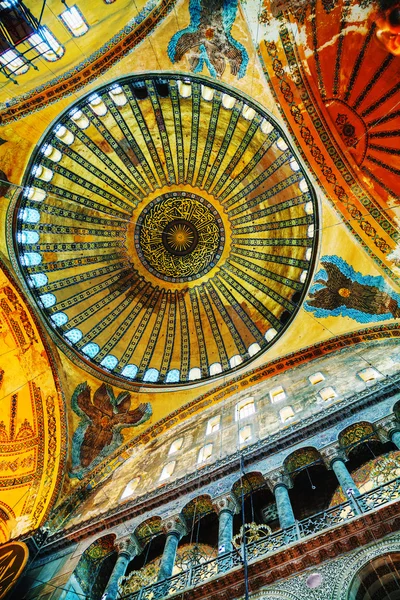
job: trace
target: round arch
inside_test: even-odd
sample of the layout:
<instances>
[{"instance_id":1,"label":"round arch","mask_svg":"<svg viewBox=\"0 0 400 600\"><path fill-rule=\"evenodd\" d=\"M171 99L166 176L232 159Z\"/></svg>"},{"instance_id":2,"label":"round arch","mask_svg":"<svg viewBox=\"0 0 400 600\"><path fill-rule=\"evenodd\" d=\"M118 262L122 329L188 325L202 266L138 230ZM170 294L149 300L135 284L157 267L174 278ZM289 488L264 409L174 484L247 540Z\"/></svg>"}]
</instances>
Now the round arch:
<instances>
[{"instance_id":1,"label":"round arch","mask_svg":"<svg viewBox=\"0 0 400 600\"><path fill-rule=\"evenodd\" d=\"M400 535L397 534L388 539L380 541L371 546L366 547L356 553L345 562L342 570L337 573L336 582L333 589L332 600L348 600L351 587L357 573L375 559L388 554L400 552Z\"/></svg>"}]
</instances>

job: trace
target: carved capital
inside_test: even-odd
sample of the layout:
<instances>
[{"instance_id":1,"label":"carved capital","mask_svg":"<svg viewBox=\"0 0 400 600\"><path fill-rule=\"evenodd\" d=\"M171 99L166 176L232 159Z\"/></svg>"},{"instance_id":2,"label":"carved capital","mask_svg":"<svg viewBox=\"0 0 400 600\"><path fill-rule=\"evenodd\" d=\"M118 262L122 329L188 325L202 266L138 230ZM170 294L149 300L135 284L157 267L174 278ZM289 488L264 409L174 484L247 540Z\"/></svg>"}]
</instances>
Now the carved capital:
<instances>
[{"instance_id":1,"label":"carved capital","mask_svg":"<svg viewBox=\"0 0 400 600\"><path fill-rule=\"evenodd\" d=\"M142 548L139 542L134 534L117 540L115 545L119 554L127 554L131 558L133 558L141 553Z\"/></svg>"},{"instance_id":2,"label":"carved capital","mask_svg":"<svg viewBox=\"0 0 400 600\"><path fill-rule=\"evenodd\" d=\"M178 535L180 540L184 535L186 535L188 531L186 523L184 517L181 515L177 515L170 517L162 522L161 527L163 531L166 535L172 534L174 535Z\"/></svg>"},{"instance_id":3,"label":"carved capital","mask_svg":"<svg viewBox=\"0 0 400 600\"><path fill-rule=\"evenodd\" d=\"M380 438L382 442L391 441L391 437L395 431L400 431L400 424L397 420L394 414L389 415L380 421L377 425L377 431Z\"/></svg>"},{"instance_id":4,"label":"carved capital","mask_svg":"<svg viewBox=\"0 0 400 600\"><path fill-rule=\"evenodd\" d=\"M334 459L340 459L346 461L347 459L345 454L338 444L333 444L335 445L328 446L320 450L320 453L323 459L325 465L327 469L331 469L331 464Z\"/></svg>"},{"instance_id":5,"label":"carved capital","mask_svg":"<svg viewBox=\"0 0 400 600\"><path fill-rule=\"evenodd\" d=\"M221 511L228 511L232 513L232 514L236 514L239 510L240 506L235 496L230 492L229 492L214 499L213 504L213 508L215 512L219 515Z\"/></svg>"},{"instance_id":6,"label":"carved capital","mask_svg":"<svg viewBox=\"0 0 400 600\"><path fill-rule=\"evenodd\" d=\"M290 477L284 470L280 468L270 472L264 475L264 477L271 492L273 493L276 486L279 485L283 485L288 488L291 488L293 484Z\"/></svg>"}]
</instances>

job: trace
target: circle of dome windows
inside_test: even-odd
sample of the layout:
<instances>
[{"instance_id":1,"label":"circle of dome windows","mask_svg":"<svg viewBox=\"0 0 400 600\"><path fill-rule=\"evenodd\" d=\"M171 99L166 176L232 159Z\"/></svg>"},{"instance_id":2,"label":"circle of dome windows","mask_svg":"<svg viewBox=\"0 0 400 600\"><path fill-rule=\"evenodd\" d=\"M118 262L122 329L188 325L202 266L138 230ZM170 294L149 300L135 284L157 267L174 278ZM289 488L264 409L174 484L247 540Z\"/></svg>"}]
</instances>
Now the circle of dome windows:
<instances>
[{"instance_id":1,"label":"circle of dome windows","mask_svg":"<svg viewBox=\"0 0 400 600\"><path fill-rule=\"evenodd\" d=\"M32 250L24 251L24 246L38 244L40 236L38 232L31 229L40 222L40 204L47 198L47 192L36 185L35 181L49 183L53 177L53 171L49 166L45 166L39 161L32 166L30 185L24 189L23 196L31 204L20 209L18 216L20 223L17 239L20 249L20 261L22 266L28 268L28 281L33 288L38 290L40 302L45 309L50 308L56 305L56 297L50 293L40 294L40 289L48 284L48 278L45 272L40 272L37 268L42 262L41 253ZM101 94L93 93L86 100L86 104L96 116L104 116L108 110ZM116 106L124 106L128 101L123 88L115 82L105 91ZM47 141L41 146L41 153L49 162L58 163L63 159L63 152ZM59 124L54 128L53 135L67 147L74 143L76 137L65 125ZM275 141L276 147L282 152L288 152L287 160L293 172L297 172L302 168L290 152L289 148L282 136ZM69 116L76 126L83 130L91 124L81 108L75 107L70 111ZM76 344L83 338L81 330L75 328L62 332L63 337L71 344ZM101 349L95 342L89 342L80 349L90 359L94 359ZM66 313L58 312L49 317L56 328L62 328L69 322ZM138 367L133 364L127 364L118 373L128 379L133 380L137 377ZM118 366L118 359L112 355L106 355L99 364L110 372ZM159 371L152 367L147 369L142 378L143 382L156 383L160 378ZM179 369L171 369L164 378L164 383L173 384L181 381ZM136 81L134 88L138 100L146 98L148 94L144 82ZM184 98L191 96L191 83L178 80L178 90ZM221 100L226 109L232 110L236 104L237 99L224 92ZM203 378L203 373L199 367L193 367L189 372L187 381L195 381ZM275 127L267 118L262 118L260 128L265 135L269 135ZM214 376L224 372L221 363L215 362L209 366L209 375ZM202 95L205 100L211 102L215 91L202 84ZM245 104L242 110L244 118L251 121L255 115L255 110ZM243 360L243 356L235 355L229 359L230 369L239 367ZM262 350L256 341L247 348L248 355L252 357ZM302 177L297 183L302 194L306 194L310 191L306 180ZM305 214L312 215L314 208L311 199L303 203ZM266 342L271 342L277 333L272 327L265 334ZM299 282L305 283L309 270L303 270L299 276ZM314 225L310 224L307 234L311 239L314 235ZM311 261L312 249L307 248L305 259ZM35 272L30 272L30 267L36 267Z\"/></svg>"}]
</instances>

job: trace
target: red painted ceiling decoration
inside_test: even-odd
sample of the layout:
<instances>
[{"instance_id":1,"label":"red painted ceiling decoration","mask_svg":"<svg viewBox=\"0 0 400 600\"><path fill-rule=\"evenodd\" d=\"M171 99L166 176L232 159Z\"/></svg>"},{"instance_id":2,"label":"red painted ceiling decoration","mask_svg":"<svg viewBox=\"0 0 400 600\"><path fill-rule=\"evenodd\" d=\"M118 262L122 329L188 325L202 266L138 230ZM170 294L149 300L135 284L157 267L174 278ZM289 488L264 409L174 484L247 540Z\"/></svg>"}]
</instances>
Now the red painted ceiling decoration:
<instances>
[{"instance_id":1,"label":"red painted ceiling decoration","mask_svg":"<svg viewBox=\"0 0 400 600\"><path fill-rule=\"evenodd\" d=\"M383 0L380 9L367 1L357 3L346 0L318 0L311 2L274 2L270 4L267 0L264 14L268 15L265 37L259 47L264 69L281 106L281 110L306 159L328 195L345 219L349 227L387 275L396 280L390 255L398 243L398 222L400 199L399 137L400 133L400 59L399 55L400 7L390 0Z\"/></svg>"}]
</instances>

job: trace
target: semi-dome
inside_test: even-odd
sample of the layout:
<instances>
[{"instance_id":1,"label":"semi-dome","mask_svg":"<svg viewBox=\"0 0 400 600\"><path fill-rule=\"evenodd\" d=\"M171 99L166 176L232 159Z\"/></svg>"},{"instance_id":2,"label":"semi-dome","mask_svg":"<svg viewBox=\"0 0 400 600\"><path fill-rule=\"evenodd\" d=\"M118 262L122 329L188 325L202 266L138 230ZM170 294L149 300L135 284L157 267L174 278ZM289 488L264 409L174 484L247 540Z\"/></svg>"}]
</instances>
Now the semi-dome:
<instances>
[{"instance_id":1,"label":"semi-dome","mask_svg":"<svg viewBox=\"0 0 400 600\"><path fill-rule=\"evenodd\" d=\"M24 278L55 340L65 352L88 368L119 379L121 384L140 382L156 385L185 383L220 375L247 363L275 342L297 313L310 279L317 244L318 216L316 199L306 174L280 126L254 102L230 88L202 77L171 74L148 74L128 77L99 88L72 105L56 121L33 152L16 209L14 223L16 253Z\"/></svg>"}]
</instances>

